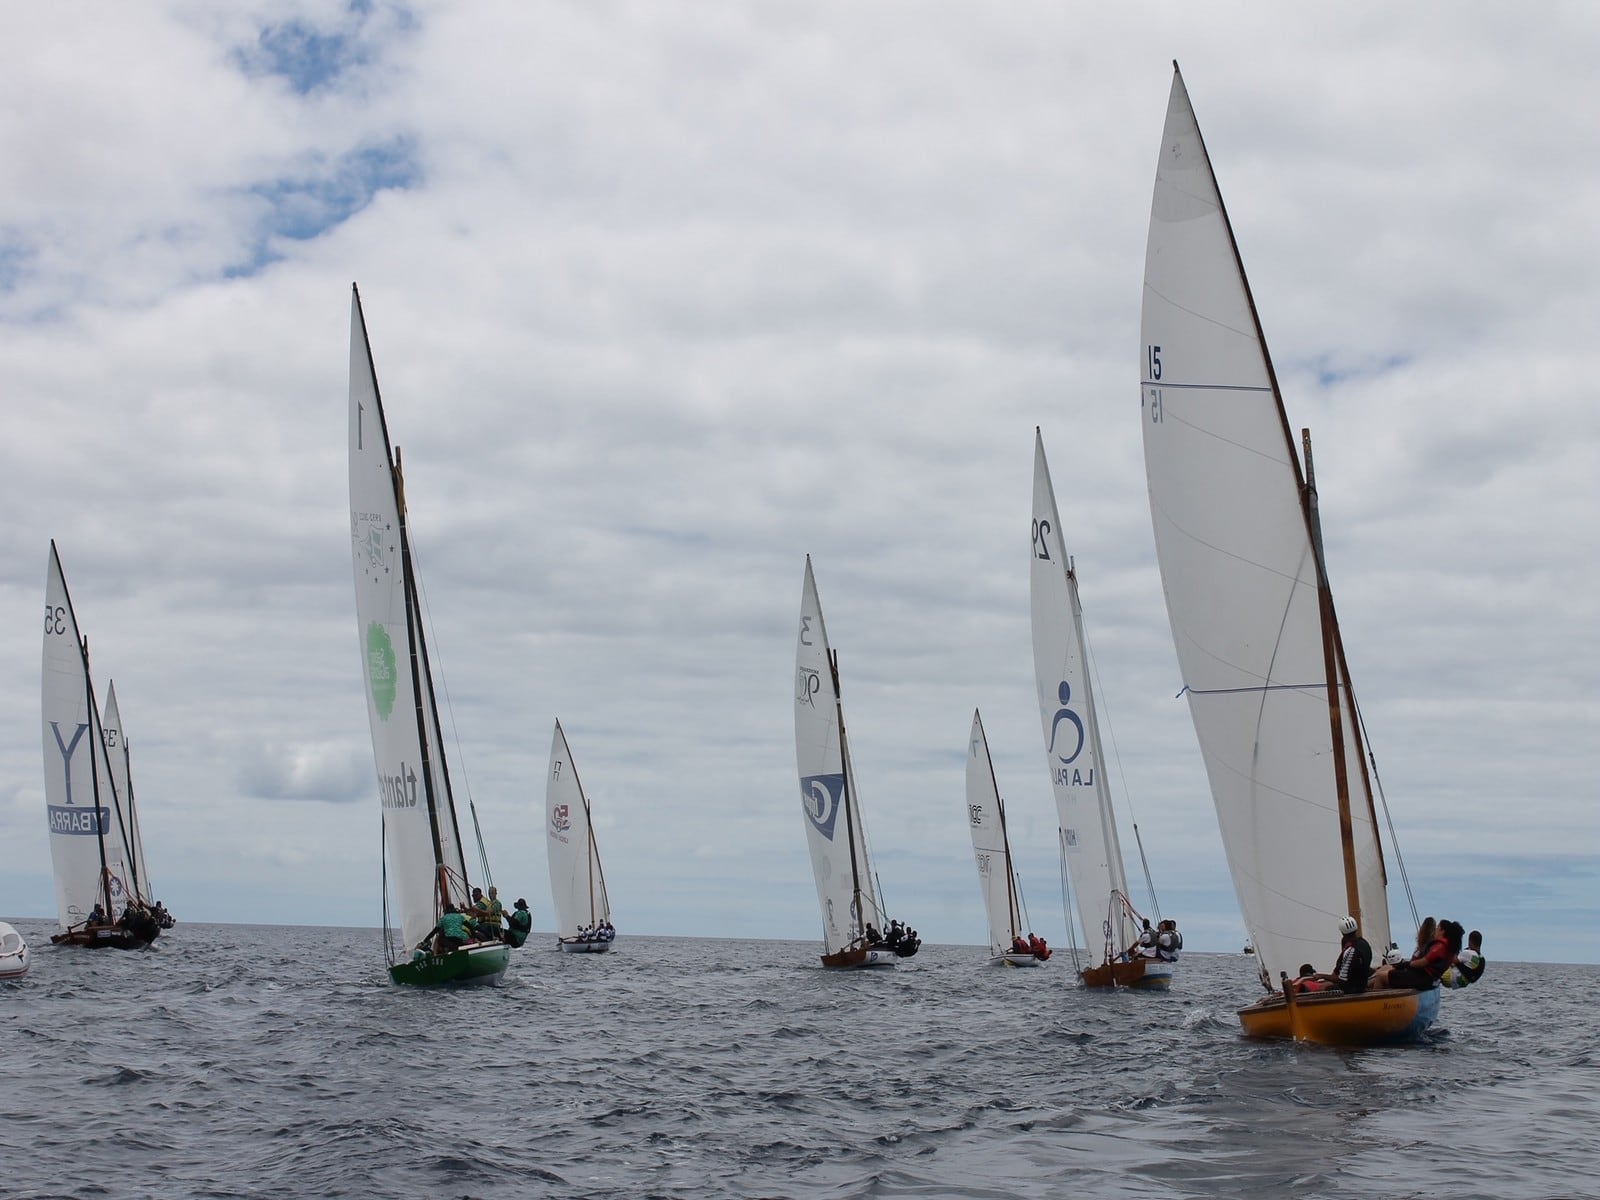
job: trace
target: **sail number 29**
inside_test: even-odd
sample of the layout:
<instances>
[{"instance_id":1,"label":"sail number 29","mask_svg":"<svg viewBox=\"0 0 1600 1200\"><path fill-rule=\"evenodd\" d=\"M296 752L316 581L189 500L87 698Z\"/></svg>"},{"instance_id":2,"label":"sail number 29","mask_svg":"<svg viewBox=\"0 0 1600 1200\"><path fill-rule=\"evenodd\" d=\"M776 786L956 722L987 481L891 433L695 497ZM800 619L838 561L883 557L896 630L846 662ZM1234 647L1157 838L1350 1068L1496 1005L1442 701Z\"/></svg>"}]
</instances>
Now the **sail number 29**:
<instances>
[{"instance_id":1,"label":"sail number 29","mask_svg":"<svg viewBox=\"0 0 1600 1200\"><path fill-rule=\"evenodd\" d=\"M1146 394L1141 404L1149 409L1151 423L1160 423L1163 419L1161 390L1153 385L1161 380L1162 375L1161 350L1160 345L1150 344L1147 348L1147 365L1146 369L1147 381Z\"/></svg>"}]
</instances>

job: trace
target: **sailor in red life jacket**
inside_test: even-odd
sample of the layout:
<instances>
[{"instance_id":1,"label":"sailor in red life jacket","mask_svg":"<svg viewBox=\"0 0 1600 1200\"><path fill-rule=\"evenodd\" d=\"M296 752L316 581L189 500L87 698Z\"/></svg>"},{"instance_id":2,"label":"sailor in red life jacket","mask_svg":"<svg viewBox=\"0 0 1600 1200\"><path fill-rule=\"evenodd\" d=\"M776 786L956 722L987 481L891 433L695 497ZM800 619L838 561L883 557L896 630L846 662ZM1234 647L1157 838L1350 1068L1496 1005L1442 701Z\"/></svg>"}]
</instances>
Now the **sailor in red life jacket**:
<instances>
[{"instance_id":1,"label":"sailor in red life jacket","mask_svg":"<svg viewBox=\"0 0 1600 1200\"><path fill-rule=\"evenodd\" d=\"M1035 957L1042 961L1048 959L1051 953L1044 939L1030 932L1028 936L1028 948Z\"/></svg>"}]
</instances>

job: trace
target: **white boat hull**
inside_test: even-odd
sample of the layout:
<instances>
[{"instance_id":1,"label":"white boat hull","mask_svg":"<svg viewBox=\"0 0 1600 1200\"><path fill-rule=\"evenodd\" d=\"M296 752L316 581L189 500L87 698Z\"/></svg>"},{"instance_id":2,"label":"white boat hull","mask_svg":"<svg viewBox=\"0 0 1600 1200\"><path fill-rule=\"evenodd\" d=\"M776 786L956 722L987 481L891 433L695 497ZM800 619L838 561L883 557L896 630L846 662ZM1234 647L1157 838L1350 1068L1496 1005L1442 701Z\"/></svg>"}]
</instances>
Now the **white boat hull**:
<instances>
[{"instance_id":1,"label":"white boat hull","mask_svg":"<svg viewBox=\"0 0 1600 1200\"><path fill-rule=\"evenodd\" d=\"M997 967L1035 967L1041 965L1042 960L1031 953L1008 953L990 956L989 965Z\"/></svg>"},{"instance_id":2,"label":"white boat hull","mask_svg":"<svg viewBox=\"0 0 1600 1200\"><path fill-rule=\"evenodd\" d=\"M19 979L27 974L30 966L29 951L26 943L13 927L4 922L0 922L0 981Z\"/></svg>"},{"instance_id":3,"label":"white boat hull","mask_svg":"<svg viewBox=\"0 0 1600 1200\"><path fill-rule=\"evenodd\" d=\"M558 939L557 947L559 951L567 953L586 953L595 954L608 952L614 943L614 939L605 941L582 941L571 939Z\"/></svg>"}]
</instances>

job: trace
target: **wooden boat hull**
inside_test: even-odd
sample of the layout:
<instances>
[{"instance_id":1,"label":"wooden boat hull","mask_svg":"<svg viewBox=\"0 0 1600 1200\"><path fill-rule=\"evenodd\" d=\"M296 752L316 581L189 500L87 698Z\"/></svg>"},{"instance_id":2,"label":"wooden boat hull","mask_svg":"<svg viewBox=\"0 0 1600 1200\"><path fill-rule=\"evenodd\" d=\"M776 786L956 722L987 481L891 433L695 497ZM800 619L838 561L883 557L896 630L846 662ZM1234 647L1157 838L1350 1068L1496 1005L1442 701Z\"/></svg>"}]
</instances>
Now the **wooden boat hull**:
<instances>
[{"instance_id":1,"label":"wooden boat hull","mask_svg":"<svg viewBox=\"0 0 1600 1200\"><path fill-rule=\"evenodd\" d=\"M79 946L93 948L142 949L150 944L158 935L154 933L147 936L116 926L98 926L93 928L77 929L52 935L50 940L53 945Z\"/></svg>"},{"instance_id":2,"label":"wooden boat hull","mask_svg":"<svg viewBox=\"0 0 1600 1200\"><path fill-rule=\"evenodd\" d=\"M1239 1011L1243 1032L1250 1037L1288 1037L1317 1044L1346 1047L1380 1046L1413 1041L1438 1018L1439 988L1420 992L1396 988L1350 995L1336 991L1295 994L1291 987L1288 1000L1275 995Z\"/></svg>"},{"instance_id":3,"label":"wooden boat hull","mask_svg":"<svg viewBox=\"0 0 1600 1200\"><path fill-rule=\"evenodd\" d=\"M1171 987L1174 964L1153 958L1139 958L1128 961L1115 961L1082 970L1081 977L1086 987L1097 988L1123 987L1136 990L1165 991Z\"/></svg>"},{"instance_id":4,"label":"wooden boat hull","mask_svg":"<svg viewBox=\"0 0 1600 1200\"><path fill-rule=\"evenodd\" d=\"M398 963L390 967L391 981L397 984L420 986L452 985L461 986L482 986L499 984L508 967L511 947L505 944L489 943L473 943L440 955L429 955L407 962Z\"/></svg>"},{"instance_id":5,"label":"wooden boat hull","mask_svg":"<svg viewBox=\"0 0 1600 1200\"><path fill-rule=\"evenodd\" d=\"M856 947L847 949L834 954L820 956L823 966L830 969L891 968L896 964L897 956L894 951L882 946L876 947Z\"/></svg>"},{"instance_id":6,"label":"wooden boat hull","mask_svg":"<svg viewBox=\"0 0 1600 1200\"><path fill-rule=\"evenodd\" d=\"M608 952L612 948L613 941L584 941L569 939L558 939L557 947L559 951L567 953L583 953L596 954Z\"/></svg>"}]
</instances>

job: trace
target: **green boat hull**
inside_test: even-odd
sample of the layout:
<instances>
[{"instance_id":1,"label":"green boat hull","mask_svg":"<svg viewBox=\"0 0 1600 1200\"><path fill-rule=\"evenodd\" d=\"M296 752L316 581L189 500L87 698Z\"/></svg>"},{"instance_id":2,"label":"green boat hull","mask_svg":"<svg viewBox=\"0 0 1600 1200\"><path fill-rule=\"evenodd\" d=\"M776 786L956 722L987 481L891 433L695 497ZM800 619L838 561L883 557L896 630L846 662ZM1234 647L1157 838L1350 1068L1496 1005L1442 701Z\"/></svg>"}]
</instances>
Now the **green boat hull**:
<instances>
[{"instance_id":1,"label":"green boat hull","mask_svg":"<svg viewBox=\"0 0 1600 1200\"><path fill-rule=\"evenodd\" d=\"M454 985L461 986L495 985L501 981L509 965L511 947L503 944L481 943L454 950L442 955L429 955L407 962L398 963L390 967L391 981L397 984L420 986Z\"/></svg>"}]
</instances>

